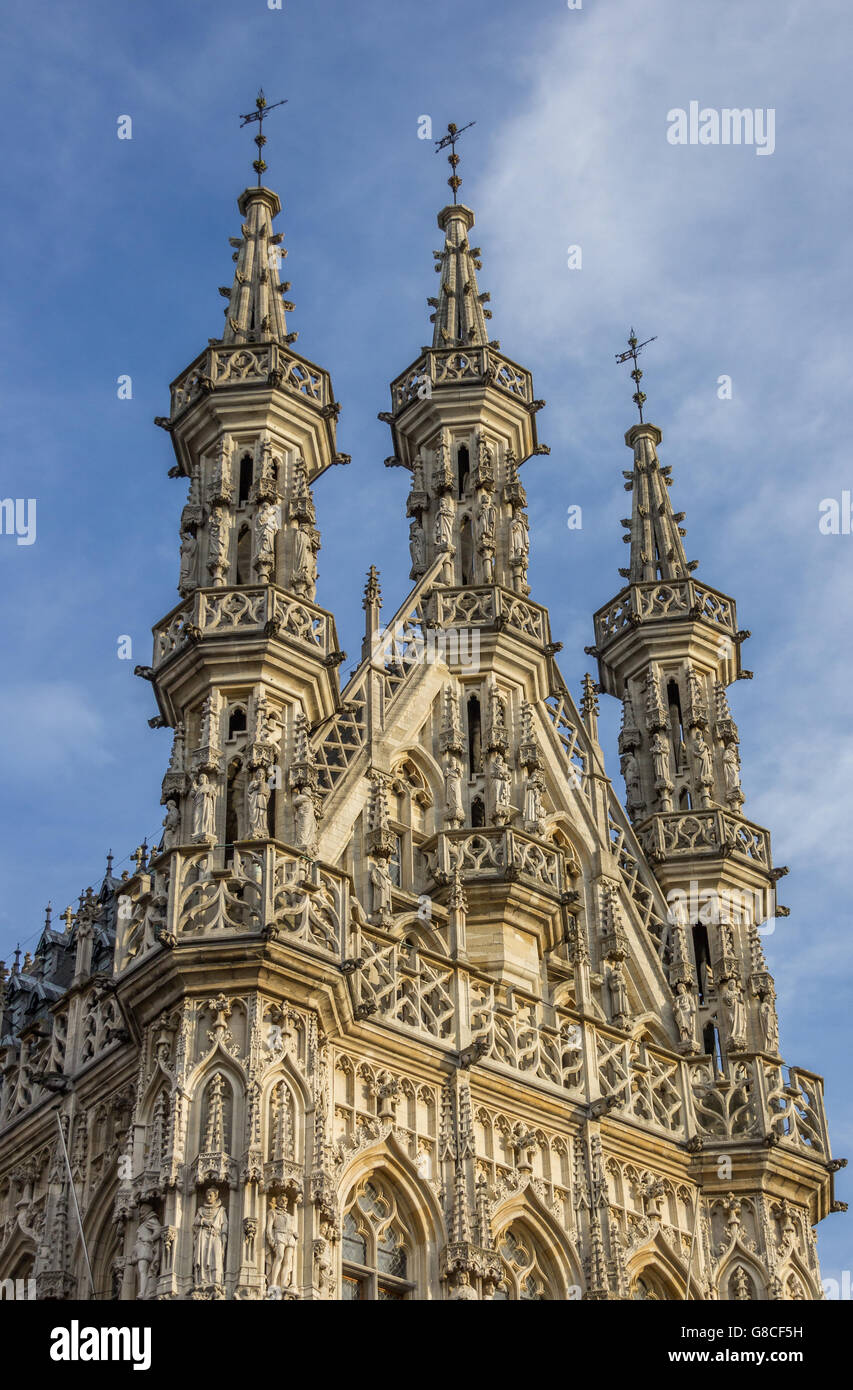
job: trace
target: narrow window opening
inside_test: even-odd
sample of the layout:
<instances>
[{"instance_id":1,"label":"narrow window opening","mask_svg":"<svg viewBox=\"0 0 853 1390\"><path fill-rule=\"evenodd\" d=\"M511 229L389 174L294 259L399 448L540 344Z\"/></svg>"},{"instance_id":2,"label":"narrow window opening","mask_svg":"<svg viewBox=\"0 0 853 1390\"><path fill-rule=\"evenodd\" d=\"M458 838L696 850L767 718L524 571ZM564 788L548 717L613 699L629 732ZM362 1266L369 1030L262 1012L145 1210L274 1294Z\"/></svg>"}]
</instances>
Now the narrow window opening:
<instances>
[{"instance_id":1,"label":"narrow window opening","mask_svg":"<svg viewBox=\"0 0 853 1390\"><path fill-rule=\"evenodd\" d=\"M252 540L250 527L245 523L239 530L237 544L236 567L236 582L238 586L251 583L250 571Z\"/></svg>"},{"instance_id":2,"label":"narrow window opening","mask_svg":"<svg viewBox=\"0 0 853 1390\"><path fill-rule=\"evenodd\" d=\"M251 455L245 454L240 461L239 482L238 505L243 505L248 501L251 486L253 479L253 461Z\"/></svg>"},{"instance_id":3,"label":"narrow window opening","mask_svg":"<svg viewBox=\"0 0 853 1390\"><path fill-rule=\"evenodd\" d=\"M705 1051L711 1058L715 1070L722 1071L722 1057L719 1033L716 1023L708 1022L703 1031L703 1043Z\"/></svg>"},{"instance_id":4,"label":"narrow window opening","mask_svg":"<svg viewBox=\"0 0 853 1390\"><path fill-rule=\"evenodd\" d=\"M485 827L485 806L482 798L478 796L473 799L471 806L471 823L473 828L481 828Z\"/></svg>"},{"instance_id":5,"label":"narrow window opening","mask_svg":"<svg viewBox=\"0 0 853 1390\"><path fill-rule=\"evenodd\" d=\"M708 978L708 972L710 964L710 951L707 928L703 923L693 925L692 930L694 957L698 979L699 995L699 1002L705 1004L707 1000L709 983Z\"/></svg>"},{"instance_id":6,"label":"narrow window opening","mask_svg":"<svg viewBox=\"0 0 853 1390\"><path fill-rule=\"evenodd\" d=\"M672 680L667 683L667 695L668 713L671 730L672 745L676 761L676 767L679 768L685 764L686 760L679 689L676 681Z\"/></svg>"},{"instance_id":7,"label":"narrow window opening","mask_svg":"<svg viewBox=\"0 0 853 1390\"><path fill-rule=\"evenodd\" d=\"M458 449L457 454L458 485L459 495L460 499L466 491L470 472L470 457L468 447L462 444Z\"/></svg>"},{"instance_id":8,"label":"narrow window opening","mask_svg":"<svg viewBox=\"0 0 853 1390\"><path fill-rule=\"evenodd\" d=\"M229 719L228 732L228 738L232 739L238 734L245 732L247 728L247 721L245 709L236 706L231 712Z\"/></svg>"},{"instance_id":9,"label":"narrow window opening","mask_svg":"<svg viewBox=\"0 0 853 1390\"><path fill-rule=\"evenodd\" d=\"M468 730L469 774L472 778L481 771L481 750L482 746L480 702L478 696L470 696L467 703Z\"/></svg>"}]
</instances>

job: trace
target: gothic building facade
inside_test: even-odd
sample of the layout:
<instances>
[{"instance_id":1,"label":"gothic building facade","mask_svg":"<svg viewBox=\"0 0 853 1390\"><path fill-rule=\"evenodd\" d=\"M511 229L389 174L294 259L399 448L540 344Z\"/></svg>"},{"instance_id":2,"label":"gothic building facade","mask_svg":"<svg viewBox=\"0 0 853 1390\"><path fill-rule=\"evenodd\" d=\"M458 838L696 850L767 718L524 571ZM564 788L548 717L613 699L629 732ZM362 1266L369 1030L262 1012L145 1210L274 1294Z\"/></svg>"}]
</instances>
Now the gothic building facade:
<instances>
[{"instance_id":1,"label":"gothic building facade","mask_svg":"<svg viewBox=\"0 0 853 1390\"><path fill-rule=\"evenodd\" d=\"M630 428L624 587L594 614L597 681L587 675L578 708L560 675L546 607L530 592L524 462L541 451L532 376L490 339L471 209L455 202L440 211L432 342L391 384L389 466L407 471L412 588L393 614L383 613L377 572L368 573L361 659L344 685L334 615L317 604L314 484L337 463L336 401L328 372L296 353L288 327L277 194L260 185L243 191L223 331L172 384L167 430L188 492L180 520L179 604L155 625L152 664L140 669L174 738L162 786L163 837L119 877L108 871L3 979L0 1112L0 1279L33 1279L39 1299L808 1300L822 1297L813 1228L836 1204L820 1077L783 1061L761 926L779 913L768 832L744 816L738 737L725 692L744 672L734 599L696 578L652 423ZM599 693L621 701L624 802L609 781L597 729Z\"/></svg>"}]
</instances>

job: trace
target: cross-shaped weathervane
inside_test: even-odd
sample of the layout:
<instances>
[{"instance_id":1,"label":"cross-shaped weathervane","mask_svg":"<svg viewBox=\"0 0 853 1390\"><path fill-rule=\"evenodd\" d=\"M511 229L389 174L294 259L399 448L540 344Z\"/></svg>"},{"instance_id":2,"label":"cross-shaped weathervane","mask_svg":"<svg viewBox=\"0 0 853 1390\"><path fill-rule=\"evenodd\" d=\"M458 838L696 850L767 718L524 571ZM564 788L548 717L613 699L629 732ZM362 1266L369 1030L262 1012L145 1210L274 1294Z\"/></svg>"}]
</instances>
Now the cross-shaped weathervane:
<instances>
[{"instance_id":1,"label":"cross-shaped weathervane","mask_svg":"<svg viewBox=\"0 0 853 1390\"><path fill-rule=\"evenodd\" d=\"M638 357L643 348L656 339L656 335L640 344L632 327L628 340L628 350L616 355L616 361L620 364L629 360L633 361L634 367L630 375L637 386L632 398L638 408L640 422L643 423L643 405L646 400L646 395L640 389L640 382L644 373L638 368Z\"/></svg>"},{"instance_id":2,"label":"cross-shaped weathervane","mask_svg":"<svg viewBox=\"0 0 853 1390\"><path fill-rule=\"evenodd\" d=\"M262 151L263 147L266 143L266 138L263 134L263 121L268 113L273 109L287 103L287 99L268 105L265 99L263 89L261 88L256 99L256 111L241 116L241 127L253 122L258 122L258 134L253 138L258 150L258 157L253 163L253 167L257 174L258 186L261 186L263 172L267 169L267 165L263 158Z\"/></svg>"},{"instance_id":3,"label":"cross-shaped weathervane","mask_svg":"<svg viewBox=\"0 0 853 1390\"><path fill-rule=\"evenodd\" d=\"M463 132L472 126L477 122L471 122L460 129L454 123L450 123L447 128L448 133L439 140L435 141L436 153L450 145L452 154L448 158L448 162L451 166L452 174L447 181L453 192L453 203L457 204L457 193L462 181L455 172L461 158L456 154L455 144Z\"/></svg>"}]
</instances>

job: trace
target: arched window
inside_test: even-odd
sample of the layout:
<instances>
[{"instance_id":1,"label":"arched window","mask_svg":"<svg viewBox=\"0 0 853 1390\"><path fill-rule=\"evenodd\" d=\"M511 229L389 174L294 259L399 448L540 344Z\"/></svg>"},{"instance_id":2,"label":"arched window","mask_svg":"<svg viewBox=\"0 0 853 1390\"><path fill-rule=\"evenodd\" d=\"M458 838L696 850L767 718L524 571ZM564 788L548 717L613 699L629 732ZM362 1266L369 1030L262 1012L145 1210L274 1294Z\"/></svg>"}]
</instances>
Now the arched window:
<instances>
[{"instance_id":1,"label":"arched window","mask_svg":"<svg viewBox=\"0 0 853 1390\"><path fill-rule=\"evenodd\" d=\"M514 1222L498 1240L497 1245L503 1264L503 1279L495 1291L494 1298L500 1301L550 1301L555 1297L551 1283L544 1269L540 1252L529 1233Z\"/></svg>"},{"instance_id":2,"label":"arched window","mask_svg":"<svg viewBox=\"0 0 853 1390\"><path fill-rule=\"evenodd\" d=\"M240 706L236 706L230 711L228 725L228 739L232 740L238 735L246 732L247 726L246 710Z\"/></svg>"},{"instance_id":3,"label":"arched window","mask_svg":"<svg viewBox=\"0 0 853 1390\"><path fill-rule=\"evenodd\" d=\"M664 1283L647 1267L638 1273L632 1281L630 1288L630 1298L639 1301L670 1301L670 1296Z\"/></svg>"},{"instance_id":4,"label":"arched window","mask_svg":"<svg viewBox=\"0 0 853 1390\"><path fill-rule=\"evenodd\" d=\"M371 1301L406 1300L413 1296L414 1286L410 1276L410 1265L413 1259L413 1240L398 1212L396 1200L391 1190L374 1174L356 1188L352 1201L344 1216L342 1236L342 1300L347 1301Z\"/></svg>"}]
</instances>

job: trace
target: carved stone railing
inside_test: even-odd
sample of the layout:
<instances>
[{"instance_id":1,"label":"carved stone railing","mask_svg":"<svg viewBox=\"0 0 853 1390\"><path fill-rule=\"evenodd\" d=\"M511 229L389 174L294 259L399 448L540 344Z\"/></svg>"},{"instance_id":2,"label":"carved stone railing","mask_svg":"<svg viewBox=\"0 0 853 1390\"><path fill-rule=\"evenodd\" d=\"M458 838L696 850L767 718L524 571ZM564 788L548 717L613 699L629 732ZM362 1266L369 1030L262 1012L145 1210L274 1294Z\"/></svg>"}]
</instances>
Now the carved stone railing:
<instances>
[{"instance_id":1,"label":"carved stone railing","mask_svg":"<svg viewBox=\"0 0 853 1390\"><path fill-rule=\"evenodd\" d=\"M691 578L671 581L654 580L632 584L594 615L595 643L601 650L625 631L641 622L666 621L676 618L704 619L716 625L733 637L737 634L736 607L732 599Z\"/></svg>"},{"instance_id":2,"label":"carved stone railing","mask_svg":"<svg viewBox=\"0 0 853 1390\"><path fill-rule=\"evenodd\" d=\"M434 608L432 614L440 627L488 627L509 628L540 646L550 641L548 610L501 587L468 587L454 589L437 589L433 595Z\"/></svg>"},{"instance_id":3,"label":"carved stone railing","mask_svg":"<svg viewBox=\"0 0 853 1390\"><path fill-rule=\"evenodd\" d=\"M769 1133L779 1140L808 1150L816 1155L828 1158L830 1152L823 1097L823 1079L801 1068L774 1065L764 1062L761 1070L766 1112L769 1117Z\"/></svg>"},{"instance_id":4,"label":"carved stone railing","mask_svg":"<svg viewBox=\"0 0 853 1390\"><path fill-rule=\"evenodd\" d=\"M580 1025L568 1015L558 1010L550 1023L545 1019L542 1002L513 993L511 1005L498 1003L494 983L481 979L469 978L469 997L471 1049L479 1064L492 1064L550 1084L570 1093L579 1099L585 1095L585 1065L583 1031Z\"/></svg>"},{"instance_id":5,"label":"carved stone railing","mask_svg":"<svg viewBox=\"0 0 853 1390\"><path fill-rule=\"evenodd\" d=\"M482 345L465 348L429 349L391 384L392 411L396 414L418 397L427 380L433 390L448 386L453 387L462 382L481 382L489 384L526 403L533 402L532 375L525 369L504 356L491 346Z\"/></svg>"},{"instance_id":6,"label":"carved stone railing","mask_svg":"<svg viewBox=\"0 0 853 1390\"><path fill-rule=\"evenodd\" d=\"M771 863L769 832L737 816L716 807L715 809L657 814L636 830L647 856L654 862L697 856L726 856L731 854L769 870Z\"/></svg>"},{"instance_id":7,"label":"carved stone railing","mask_svg":"<svg viewBox=\"0 0 853 1390\"><path fill-rule=\"evenodd\" d=\"M665 1130L668 1134L683 1139L687 1139L689 1114L686 1076L681 1060L649 1045L606 1034L601 1029L595 1029L596 1067L600 1092L613 1111L645 1126Z\"/></svg>"},{"instance_id":8,"label":"carved stone railing","mask_svg":"<svg viewBox=\"0 0 853 1390\"><path fill-rule=\"evenodd\" d=\"M252 935L282 940L339 962L346 948L346 925L349 920L349 877L335 870L314 864L273 842L235 845L230 863L216 868L219 849L201 846L173 850L156 858L150 868L128 880L119 899L114 973L121 975L154 951L197 940Z\"/></svg>"},{"instance_id":9,"label":"carved stone railing","mask_svg":"<svg viewBox=\"0 0 853 1390\"><path fill-rule=\"evenodd\" d=\"M465 882L491 878L506 880L523 879L550 895L558 896L569 888L560 851L519 830L508 827L486 827L475 829L448 830L429 840L421 847L434 882L448 882L458 867Z\"/></svg>"},{"instance_id":10,"label":"carved stone railing","mask_svg":"<svg viewBox=\"0 0 853 1390\"><path fill-rule=\"evenodd\" d=\"M247 384L268 385L291 392L323 408L332 404L331 382L327 372L278 343L270 341L254 344L220 345L206 349L171 385L171 420L175 419L200 396L221 387Z\"/></svg>"},{"instance_id":11,"label":"carved stone railing","mask_svg":"<svg viewBox=\"0 0 853 1390\"><path fill-rule=\"evenodd\" d=\"M325 610L274 585L252 587L199 589L155 626L153 664L155 669L190 642L221 635L263 633L269 622L277 635L325 656L336 650L337 642L333 618Z\"/></svg>"}]
</instances>

